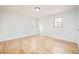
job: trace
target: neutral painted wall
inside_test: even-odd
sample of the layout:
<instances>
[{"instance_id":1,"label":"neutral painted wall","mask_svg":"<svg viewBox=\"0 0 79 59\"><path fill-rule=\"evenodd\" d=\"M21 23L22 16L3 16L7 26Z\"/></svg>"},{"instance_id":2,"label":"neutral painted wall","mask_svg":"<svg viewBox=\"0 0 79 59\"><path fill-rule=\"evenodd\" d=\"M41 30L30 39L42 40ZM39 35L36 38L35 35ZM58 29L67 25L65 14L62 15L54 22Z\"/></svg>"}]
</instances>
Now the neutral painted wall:
<instances>
[{"instance_id":1,"label":"neutral painted wall","mask_svg":"<svg viewBox=\"0 0 79 59\"><path fill-rule=\"evenodd\" d=\"M74 39L77 38L75 36L76 32L75 34L76 29L75 24L75 10L71 10L69 11L65 11L60 13L54 14L47 16L46 16L42 18L41 17L40 23L40 27L41 29L40 34L45 35L52 37L61 38L64 40L76 42L78 40ZM53 27L54 23L54 17L56 16L62 16L63 18L63 22L64 28L60 29L55 28Z\"/></svg>"},{"instance_id":2,"label":"neutral painted wall","mask_svg":"<svg viewBox=\"0 0 79 59\"><path fill-rule=\"evenodd\" d=\"M76 20L77 18L76 23L76 34L77 32L76 37L78 45L79 48L79 6L77 6L76 13Z\"/></svg>"},{"instance_id":3,"label":"neutral painted wall","mask_svg":"<svg viewBox=\"0 0 79 59\"><path fill-rule=\"evenodd\" d=\"M32 35L34 35L38 34L38 28L34 29L32 27L32 18L26 15L19 14L17 13L13 13L5 11L1 11L0 14L0 40L12 39L16 38L21 37Z\"/></svg>"}]
</instances>

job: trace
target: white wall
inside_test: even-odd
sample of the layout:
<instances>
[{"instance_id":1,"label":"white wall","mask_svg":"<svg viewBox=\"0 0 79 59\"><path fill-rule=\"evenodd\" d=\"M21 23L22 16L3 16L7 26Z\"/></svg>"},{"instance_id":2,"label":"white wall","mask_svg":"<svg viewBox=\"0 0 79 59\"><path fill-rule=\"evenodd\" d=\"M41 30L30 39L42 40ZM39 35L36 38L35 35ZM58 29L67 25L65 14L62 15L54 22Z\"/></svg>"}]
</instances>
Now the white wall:
<instances>
[{"instance_id":1,"label":"white wall","mask_svg":"<svg viewBox=\"0 0 79 59\"><path fill-rule=\"evenodd\" d=\"M75 11L73 10L69 10L71 11L65 11L60 13L54 14L48 16L44 16L46 17L41 18L40 22L41 32L40 30L41 33L39 34L46 35L51 37L62 38L64 40L76 42L76 41L75 37L76 39L75 34L76 34L75 31L76 30L75 27ZM60 29L54 28L53 26L54 16L62 16L63 18L63 22L64 28Z\"/></svg>"},{"instance_id":2,"label":"white wall","mask_svg":"<svg viewBox=\"0 0 79 59\"><path fill-rule=\"evenodd\" d=\"M79 6L77 6L76 13L76 20L77 18L76 23L76 37L78 45L79 48Z\"/></svg>"},{"instance_id":3,"label":"white wall","mask_svg":"<svg viewBox=\"0 0 79 59\"><path fill-rule=\"evenodd\" d=\"M5 11L1 11L0 14L0 40L11 39L25 36L33 35L38 34L38 28L34 31L32 27L32 18L26 15L25 15L14 13L9 12Z\"/></svg>"}]
</instances>

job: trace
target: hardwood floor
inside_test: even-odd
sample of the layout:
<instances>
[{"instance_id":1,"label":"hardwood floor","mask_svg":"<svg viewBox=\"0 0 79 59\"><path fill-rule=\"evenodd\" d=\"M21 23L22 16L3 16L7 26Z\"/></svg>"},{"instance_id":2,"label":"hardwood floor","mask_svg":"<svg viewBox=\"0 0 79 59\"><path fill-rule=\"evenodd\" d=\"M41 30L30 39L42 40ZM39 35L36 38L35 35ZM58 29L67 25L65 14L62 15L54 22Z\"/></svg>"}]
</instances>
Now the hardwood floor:
<instances>
[{"instance_id":1,"label":"hardwood floor","mask_svg":"<svg viewBox=\"0 0 79 59\"><path fill-rule=\"evenodd\" d=\"M13 40L1 41L0 44L0 53L3 54L47 54L58 53L56 54L60 53L58 54L66 53L67 54L78 53L78 48L76 43L66 41L62 40L57 40L59 39L52 38L45 36L40 35L37 35L33 36L27 37L15 39Z\"/></svg>"}]
</instances>

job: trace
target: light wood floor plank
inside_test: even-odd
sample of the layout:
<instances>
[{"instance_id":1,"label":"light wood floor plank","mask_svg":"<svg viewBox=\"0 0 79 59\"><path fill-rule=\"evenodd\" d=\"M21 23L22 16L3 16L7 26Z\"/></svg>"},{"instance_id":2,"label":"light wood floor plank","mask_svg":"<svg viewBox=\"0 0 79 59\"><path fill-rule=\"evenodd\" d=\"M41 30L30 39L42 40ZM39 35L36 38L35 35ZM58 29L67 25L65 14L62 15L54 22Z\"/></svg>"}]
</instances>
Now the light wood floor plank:
<instances>
[{"instance_id":1,"label":"light wood floor plank","mask_svg":"<svg viewBox=\"0 0 79 59\"><path fill-rule=\"evenodd\" d=\"M46 54L57 53L61 53L59 54L63 53L67 53L70 54L74 53L78 53L78 48L76 43L65 41L60 39L60 40L53 38L52 38L45 36L40 35L37 35L33 36L27 37L15 39L13 40L1 41L0 44L0 54Z\"/></svg>"}]
</instances>

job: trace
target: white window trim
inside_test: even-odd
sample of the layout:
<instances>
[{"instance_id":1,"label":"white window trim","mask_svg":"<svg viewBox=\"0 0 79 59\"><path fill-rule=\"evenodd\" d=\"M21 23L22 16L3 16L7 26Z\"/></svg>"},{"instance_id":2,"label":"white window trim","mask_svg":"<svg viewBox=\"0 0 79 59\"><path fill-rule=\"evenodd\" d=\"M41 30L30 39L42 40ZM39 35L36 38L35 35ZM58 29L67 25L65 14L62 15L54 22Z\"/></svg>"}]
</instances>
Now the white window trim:
<instances>
[{"instance_id":1,"label":"white window trim","mask_svg":"<svg viewBox=\"0 0 79 59\"><path fill-rule=\"evenodd\" d=\"M54 17L54 23L54 28L63 28L63 17L62 16L58 16L56 17ZM59 23L61 23L61 26L57 26L55 25L57 22L55 22L55 19L57 18L61 18L61 22L58 22Z\"/></svg>"}]
</instances>

